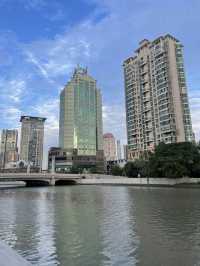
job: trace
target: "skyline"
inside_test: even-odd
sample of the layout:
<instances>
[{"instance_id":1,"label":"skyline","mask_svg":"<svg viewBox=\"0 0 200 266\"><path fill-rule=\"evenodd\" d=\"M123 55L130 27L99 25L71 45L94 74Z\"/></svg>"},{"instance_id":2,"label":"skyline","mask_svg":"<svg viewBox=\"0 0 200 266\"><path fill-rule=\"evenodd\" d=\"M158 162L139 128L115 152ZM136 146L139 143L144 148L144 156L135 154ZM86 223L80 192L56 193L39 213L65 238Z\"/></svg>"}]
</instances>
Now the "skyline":
<instances>
[{"instance_id":1,"label":"skyline","mask_svg":"<svg viewBox=\"0 0 200 266\"><path fill-rule=\"evenodd\" d=\"M58 145L58 138L59 93L69 79L75 66L79 63L83 66L88 66L91 75L95 77L102 92L103 102L104 132L112 132L117 139L121 139L122 143L126 143L124 84L122 64L124 59L134 52L141 40L145 38L151 40L160 35L168 33L174 35L183 43L187 85L190 102L193 126L197 140L200 136L200 124L199 120L200 110L200 96L198 84L200 77L198 70L199 63L198 46L200 38L195 31L195 27L200 21L198 14L200 3L194 0L182 6L180 0L175 3L170 0L164 4L157 1L131 1L125 0L123 4L119 1L83 0L79 0L76 7L71 0L67 4L62 1L53 1L49 4L46 0L27 1L23 0L0 0L1 31L0 40L0 88L1 92L0 97L0 128L20 128L19 119L21 115L47 116L47 122L45 128L45 156L48 147ZM114 92L117 97L112 97ZM7 20L10 16L13 20ZM16 19L20 16L20 20Z\"/></svg>"}]
</instances>

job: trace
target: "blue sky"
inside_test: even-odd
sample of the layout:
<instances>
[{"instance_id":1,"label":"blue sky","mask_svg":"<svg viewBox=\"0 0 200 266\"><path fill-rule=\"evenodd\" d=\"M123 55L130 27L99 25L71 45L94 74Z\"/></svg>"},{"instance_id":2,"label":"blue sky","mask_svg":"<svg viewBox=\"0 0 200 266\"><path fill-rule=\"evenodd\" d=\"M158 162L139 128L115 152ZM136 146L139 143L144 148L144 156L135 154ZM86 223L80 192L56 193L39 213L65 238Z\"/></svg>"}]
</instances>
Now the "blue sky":
<instances>
[{"instance_id":1,"label":"blue sky","mask_svg":"<svg viewBox=\"0 0 200 266\"><path fill-rule=\"evenodd\" d=\"M96 78L103 95L104 131L111 131L118 138L126 143L123 75L122 64L124 59L133 54L140 40L146 38L151 40L161 35L168 33L172 34L184 44L185 64L194 131L199 139L200 135L200 93L199 89L200 83L200 55L199 51L200 43L200 35L198 31L200 24L200 0L171 0L165 1L151 0L45 0L0 0L0 128L20 128L19 117L23 114L47 116L45 135L45 151L49 146L57 145L58 133L59 92L68 81L74 68L78 63L89 68L89 72Z\"/></svg>"}]
</instances>

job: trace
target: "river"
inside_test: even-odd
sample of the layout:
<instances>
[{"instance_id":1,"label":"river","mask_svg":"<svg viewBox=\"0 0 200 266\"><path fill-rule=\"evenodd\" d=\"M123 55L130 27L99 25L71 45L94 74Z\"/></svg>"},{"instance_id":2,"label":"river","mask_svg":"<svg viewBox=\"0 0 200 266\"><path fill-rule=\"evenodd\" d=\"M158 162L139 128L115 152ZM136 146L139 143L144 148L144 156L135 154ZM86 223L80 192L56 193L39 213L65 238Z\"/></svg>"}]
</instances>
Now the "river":
<instances>
[{"instance_id":1,"label":"river","mask_svg":"<svg viewBox=\"0 0 200 266\"><path fill-rule=\"evenodd\" d=\"M22 188L0 190L0 239L6 242L34 265L45 266L61 265L65 266L131 266L135 265L148 266L185 266L200 265L200 189L168 188L143 188L127 186L63 186L61 187Z\"/></svg>"}]
</instances>

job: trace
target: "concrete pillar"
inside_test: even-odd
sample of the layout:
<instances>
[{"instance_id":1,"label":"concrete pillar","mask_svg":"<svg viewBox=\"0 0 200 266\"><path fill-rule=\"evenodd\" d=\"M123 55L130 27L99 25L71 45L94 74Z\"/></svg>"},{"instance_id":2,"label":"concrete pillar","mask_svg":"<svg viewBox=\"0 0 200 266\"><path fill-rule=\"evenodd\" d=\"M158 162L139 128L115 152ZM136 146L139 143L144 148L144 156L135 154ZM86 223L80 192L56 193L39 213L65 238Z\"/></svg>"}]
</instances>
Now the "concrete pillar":
<instances>
[{"instance_id":1,"label":"concrete pillar","mask_svg":"<svg viewBox=\"0 0 200 266\"><path fill-rule=\"evenodd\" d=\"M52 177L51 178L49 181L50 186L55 186L55 180L54 176Z\"/></svg>"},{"instance_id":2,"label":"concrete pillar","mask_svg":"<svg viewBox=\"0 0 200 266\"><path fill-rule=\"evenodd\" d=\"M30 174L30 165L31 167L30 162L28 162L27 167L27 174Z\"/></svg>"},{"instance_id":3,"label":"concrete pillar","mask_svg":"<svg viewBox=\"0 0 200 266\"><path fill-rule=\"evenodd\" d=\"M55 156L52 156L52 162L51 173L54 174L55 172Z\"/></svg>"}]
</instances>

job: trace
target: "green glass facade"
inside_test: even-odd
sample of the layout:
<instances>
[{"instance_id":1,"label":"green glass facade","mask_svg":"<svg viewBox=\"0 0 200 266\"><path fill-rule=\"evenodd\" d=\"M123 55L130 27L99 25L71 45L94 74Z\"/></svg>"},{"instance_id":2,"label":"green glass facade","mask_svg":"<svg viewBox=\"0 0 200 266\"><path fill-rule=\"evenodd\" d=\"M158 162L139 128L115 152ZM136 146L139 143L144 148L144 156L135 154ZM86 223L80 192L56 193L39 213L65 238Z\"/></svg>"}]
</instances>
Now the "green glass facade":
<instances>
[{"instance_id":1,"label":"green glass facade","mask_svg":"<svg viewBox=\"0 0 200 266\"><path fill-rule=\"evenodd\" d=\"M59 142L59 146L64 149L78 149L78 155L96 155L97 150L103 150L102 123L102 109L101 94L96 85L96 80L89 76L86 69L85 69L79 67L75 69L74 74L71 80L65 87L61 93L60 98L60 115Z\"/></svg>"}]
</instances>

